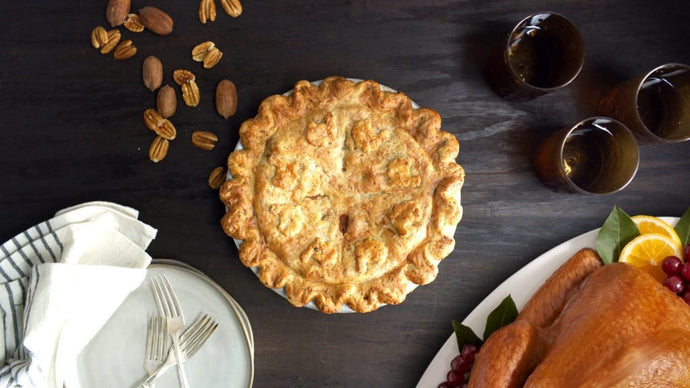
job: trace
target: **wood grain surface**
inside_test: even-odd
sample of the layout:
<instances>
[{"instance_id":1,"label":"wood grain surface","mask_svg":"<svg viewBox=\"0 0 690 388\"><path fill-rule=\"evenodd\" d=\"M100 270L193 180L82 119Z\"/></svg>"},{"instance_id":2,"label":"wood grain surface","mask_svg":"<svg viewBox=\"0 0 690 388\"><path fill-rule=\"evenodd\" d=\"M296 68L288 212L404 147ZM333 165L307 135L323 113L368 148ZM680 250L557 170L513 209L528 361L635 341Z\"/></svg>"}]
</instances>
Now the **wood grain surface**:
<instances>
[{"instance_id":1,"label":"wood grain surface","mask_svg":"<svg viewBox=\"0 0 690 388\"><path fill-rule=\"evenodd\" d=\"M690 142L671 144L641 144L640 168L634 181L622 192L601 196L555 193L537 180L531 160L537 144L549 133L594 114L595 101L614 84L666 62L690 63L690 2L673 0L545 1L322 1L246 0L242 16L231 19L219 6L217 21L203 26L197 18L198 1L133 0L134 10L150 4L164 9L175 19L174 31L168 36L120 31L139 48L135 58L120 62L91 48L89 35L93 27L105 24L105 0L4 1L0 15L0 236L1 242L67 206L90 200L110 200L140 209L141 219L160 230L149 251L152 256L179 259L207 273L245 308L254 329L256 348L255 387L412 387L452 330L450 319L461 319L497 285L537 256L565 240L600 226L615 204L632 214L679 216L690 204ZM412 292L404 303L366 314L326 314L294 307L263 285L238 259L237 248L218 226L224 207L206 183L208 172L225 161L237 141L240 122L255 115L260 102L269 95L288 91L298 79L317 80L332 75L372 79L406 93L420 105L440 112L444 129L456 135L462 146L458 161L468 173L462 192L464 216L456 231L456 250L441 263L437 280ZM496 96L487 85L482 72L492 46L523 17L540 10L558 11L572 20L582 33L586 54L583 71L572 85L529 102L511 103ZM166 159L156 165L148 160L147 151L154 134L143 125L142 111L155 105L155 96L141 82L141 62L152 53L163 61L166 83L175 86L180 105L172 120L179 131ZM236 83L240 100L236 115L225 121L213 107L214 87L224 77ZM171 72L180 67L196 72L202 100L196 109L183 106ZM216 67L206 70L191 59L191 48L212 39L225 55ZM198 130L214 131L220 139L214 151L203 151L190 144L191 132Z\"/></svg>"}]
</instances>

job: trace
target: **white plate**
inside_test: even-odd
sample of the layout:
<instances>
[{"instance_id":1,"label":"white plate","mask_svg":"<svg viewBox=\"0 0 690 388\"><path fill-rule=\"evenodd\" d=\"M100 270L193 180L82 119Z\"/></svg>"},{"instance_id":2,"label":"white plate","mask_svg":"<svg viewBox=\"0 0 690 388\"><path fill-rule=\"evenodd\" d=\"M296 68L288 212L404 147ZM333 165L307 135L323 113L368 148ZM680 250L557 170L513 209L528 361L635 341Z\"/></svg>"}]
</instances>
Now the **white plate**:
<instances>
[{"instance_id":1,"label":"white plate","mask_svg":"<svg viewBox=\"0 0 690 388\"><path fill-rule=\"evenodd\" d=\"M538 288L566 261L582 248L595 248L596 239L599 229L595 229L565 242L548 251L532 261L510 277L500 285L483 300L466 318L462 323L471 328L479 337L483 336L487 316L506 296L511 295L518 309L522 308ZM445 342L428 367L417 384L418 388L436 387L445 380L452 359L460 353L454 333ZM675 217L659 217L672 225L676 224L679 218Z\"/></svg>"},{"instance_id":2,"label":"white plate","mask_svg":"<svg viewBox=\"0 0 690 388\"><path fill-rule=\"evenodd\" d=\"M143 365L148 317L157 313L148 278L154 275L166 274L178 296L188 325L202 312L208 313L219 323L218 327L199 351L184 364L190 384L199 387L235 387L246 388L252 386L254 369L253 360L253 337L249 321L239 305L220 287L200 272L184 264L170 260L155 260L148 270L147 278L138 288L129 295L112 317L78 357L77 370L81 387L118 388L136 387L146 375ZM171 368L155 385L160 388L180 387L175 367Z\"/></svg>"},{"instance_id":3,"label":"white plate","mask_svg":"<svg viewBox=\"0 0 690 388\"><path fill-rule=\"evenodd\" d=\"M355 312L351 308L345 305L336 313L350 313ZM380 84L381 90L392 93L397 93L397 90L391 88ZM284 289L272 289L277 293L287 300ZM316 310L319 310L313 302L309 302L305 307ZM417 285L411 282L408 286L408 293L417 287ZM240 141L239 140L234 151L244 149ZM251 267L251 270L259 277L259 267ZM242 240L234 239L235 243L239 251ZM411 103L414 110L419 109L419 105L411 100ZM347 79L354 82L359 82L363 81L362 79L348 78ZM315 81L311 81L311 83L317 86L321 84L322 80ZM229 171L227 174L227 179L233 179ZM291 89L290 91L283 93L283 95L288 96L292 91ZM459 202L460 204L460 198L458 198Z\"/></svg>"}]
</instances>

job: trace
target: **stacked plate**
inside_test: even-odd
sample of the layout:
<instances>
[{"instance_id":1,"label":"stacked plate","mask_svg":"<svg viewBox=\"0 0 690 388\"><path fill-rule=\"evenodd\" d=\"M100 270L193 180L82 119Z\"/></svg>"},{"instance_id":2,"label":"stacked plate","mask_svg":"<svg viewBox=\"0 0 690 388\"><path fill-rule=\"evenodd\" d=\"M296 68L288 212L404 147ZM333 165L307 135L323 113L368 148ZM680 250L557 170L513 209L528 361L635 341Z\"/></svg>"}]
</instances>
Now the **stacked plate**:
<instances>
[{"instance_id":1,"label":"stacked plate","mask_svg":"<svg viewBox=\"0 0 690 388\"><path fill-rule=\"evenodd\" d=\"M200 387L251 387L253 382L254 364L254 342L250 322L241 307L228 293L200 271L178 261L157 258L149 267L147 277L165 274L176 292L188 324L192 323L200 313L207 313L218 322L218 327L199 351L184 364L190 385ZM82 352L77 361L77 372L81 387L135 387L146 378L146 373L143 368L148 317L158 313L147 278L139 288L132 292L102 329ZM156 382L158 388L179 387L178 375L173 367Z\"/></svg>"}]
</instances>

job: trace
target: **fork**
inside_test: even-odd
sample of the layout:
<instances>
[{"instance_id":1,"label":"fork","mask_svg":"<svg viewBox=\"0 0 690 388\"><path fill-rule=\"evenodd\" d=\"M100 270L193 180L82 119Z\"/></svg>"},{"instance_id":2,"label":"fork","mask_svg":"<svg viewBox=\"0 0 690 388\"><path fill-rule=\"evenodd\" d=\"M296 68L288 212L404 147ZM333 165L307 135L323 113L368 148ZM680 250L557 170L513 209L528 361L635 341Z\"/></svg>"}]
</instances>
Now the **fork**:
<instances>
[{"instance_id":1,"label":"fork","mask_svg":"<svg viewBox=\"0 0 690 388\"><path fill-rule=\"evenodd\" d=\"M149 375L145 381L138 388L153 388L156 380L166 371L176 363L183 363L192 357L201 347L215 330L219 324L214 319L207 314L201 314L193 324L184 331L180 337L180 345L182 357L178 359L172 347L169 351L164 363L160 364L151 371L146 370Z\"/></svg>"},{"instance_id":2,"label":"fork","mask_svg":"<svg viewBox=\"0 0 690 388\"><path fill-rule=\"evenodd\" d=\"M182 360L182 355L180 349L180 332L184 327L185 323L183 313L178 299L166 275L162 274L151 278L150 279L153 292L160 315L164 316L167 331L172 339L173 349L177 360ZM176 364L180 381L182 388L189 388L189 383L185 371L181 362Z\"/></svg>"},{"instance_id":3,"label":"fork","mask_svg":"<svg viewBox=\"0 0 690 388\"><path fill-rule=\"evenodd\" d=\"M147 332L147 336L145 353L144 368L148 375L152 375L165 360L165 355L167 348L167 338L165 326L165 320L159 315L150 316ZM153 388L154 384L153 382L148 385L148 387Z\"/></svg>"}]
</instances>

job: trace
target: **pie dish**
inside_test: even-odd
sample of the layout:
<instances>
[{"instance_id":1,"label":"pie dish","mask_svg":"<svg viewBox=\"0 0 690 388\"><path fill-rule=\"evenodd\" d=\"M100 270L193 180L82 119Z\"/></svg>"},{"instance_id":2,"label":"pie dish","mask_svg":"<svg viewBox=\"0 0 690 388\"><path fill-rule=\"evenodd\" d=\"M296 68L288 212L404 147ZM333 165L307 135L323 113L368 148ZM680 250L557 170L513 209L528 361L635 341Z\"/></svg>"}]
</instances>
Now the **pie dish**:
<instances>
[{"instance_id":1,"label":"pie dish","mask_svg":"<svg viewBox=\"0 0 690 388\"><path fill-rule=\"evenodd\" d=\"M465 171L455 161L459 151L458 140L451 134L442 130L439 113L427 108L414 109L411 100L402 93L383 91L381 85L371 80L358 82L339 77L329 77L318 85L299 80L290 95L272 95L262 102L257 116L244 122L240 128L241 147L228 156L229 180L221 187L220 197L227 209L221 223L226 234L243 241L238 251L244 265L258 268L261 282L269 288L284 288L287 300L300 307L312 302L324 313L338 312L345 304L358 313L372 311L384 304L400 304L410 290L409 284L427 284L436 278L439 262L453 251L455 229L463 214L459 199Z\"/></svg>"}]
</instances>

